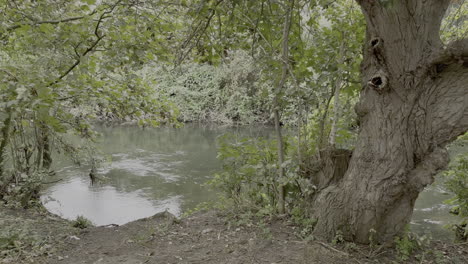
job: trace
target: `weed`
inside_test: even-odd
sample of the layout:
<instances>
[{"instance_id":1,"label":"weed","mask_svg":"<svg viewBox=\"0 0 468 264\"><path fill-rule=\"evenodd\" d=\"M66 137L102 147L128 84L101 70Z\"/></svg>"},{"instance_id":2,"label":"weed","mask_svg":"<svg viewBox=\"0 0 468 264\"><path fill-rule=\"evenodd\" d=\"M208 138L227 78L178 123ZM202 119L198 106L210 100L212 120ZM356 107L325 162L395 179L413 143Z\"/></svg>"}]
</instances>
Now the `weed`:
<instances>
[{"instance_id":1,"label":"weed","mask_svg":"<svg viewBox=\"0 0 468 264\"><path fill-rule=\"evenodd\" d=\"M406 234L401 237L403 238L397 237L395 239L395 244L399 259L403 261L404 261L408 260L414 251L418 248L418 244L417 243L410 235Z\"/></svg>"},{"instance_id":2,"label":"weed","mask_svg":"<svg viewBox=\"0 0 468 264\"><path fill-rule=\"evenodd\" d=\"M93 226L92 222L88 219L83 216L77 216L76 220L72 221L72 226L76 228L83 229Z\"/></svg>"},{"instance_id":3,"label":"weed","mask_svg":"<svg viewBox=\"0 0 468 264\"><path fill-rule=\"evenodd\" d=\"M345 245L345 250L348 251L356 251L358 250L358 246L354 243L350 242L347 242Z\"/></svg>"},{"instance_id":4,"label":"weed","mask_svg":"<svg viewBox=\"0 0 468 264\"><path fill-rule=\"evenodd\" d=\"M338 243L342 243L346 240L344 240L343 232L340 230L338 230L335 235L335 236L332 241L332 244L335 245L340 244Z\"/></svg>"},{"instance_id":5,"label":"weed","mask_svg":"<svg viewBox=\"0 0 468 264\"><path fill-rule=\"evenodd\" d=\"M47 218L43 218L37 215L40 211L36 208L25 211L14 211L14 213L2 205L0 205L0 234L0 263L36 263L35 258L45 254L53 254L63 243L63 235L70 234L74 231L69 225L65 224L65 221L58 223ZM24 213L35 218L24 217Z\"/></svg>"},{"instance_id":6,"label":"weed","mask_svg":"<svg viewBox=\"0 0 468 264\"><path fill-rule=\"evenodd\" d=\"M375 249L376 245L377 245L375 239L377 232L376 230L372 228L372 229L369 230L369 243L370 243L369 245L372 250Z\"/></svg>"},{"instance_id":7,"label":"weed","mask_svg":"<svg viewBox=\"0 0 468 264\"><path fill-rule=\"evenodd\" d=\"M198 212L209 211L209 210L218 209L226 209L227 205L229 202L223 196L219 196L217 200L218 201L204 202L198 204L195 208L187 210L182 214L182 218L185 218L190 216Z\"/></svg>"},{"instance_id":8,"label":"weed","mask_svg":"<svg viewBox=\"0 0 468 264\"><path fill-rule=\"evenodd\" d=\"M444 174L446 178L445 187L455 195L452 199L447 200L446 203L454 206L450 213L459 216L461 219L461 223L451 226L452 229L455 233L457 241L468 241L468 168L468 153L464 153L459 155L458 155L454 162L452 162L448 169ZM460 144L464 146L468 145L468 132L466 134L460 137L455 144Z\"/></svg>"},{"instance_id":9,"label":"weed","mask_svg":"<svg viewBox=\"0 0 468 264\"><path fill-rule=\"evenodd\" d=\"M299 208L301 207L296 207L291 210L291 213L292 221L301 228L297 235L301 238L304 239L311 239L312 237L312 233L317 222L317 220L313 218L308 216L304 211Z\"/></svg>"},{"instance_id":10,"label":"weed","mask_svg":"<svg viewBox=\"0 0 468 264\"><path fill-rule=\"evenodd\" d=\"M261 235L263 239L268 240L272 240L273 238L273 237L272 233L270 229L266 224L265 222L261 221L258 225L258 226L262 231Z\"/></svg>"}]
</instances>

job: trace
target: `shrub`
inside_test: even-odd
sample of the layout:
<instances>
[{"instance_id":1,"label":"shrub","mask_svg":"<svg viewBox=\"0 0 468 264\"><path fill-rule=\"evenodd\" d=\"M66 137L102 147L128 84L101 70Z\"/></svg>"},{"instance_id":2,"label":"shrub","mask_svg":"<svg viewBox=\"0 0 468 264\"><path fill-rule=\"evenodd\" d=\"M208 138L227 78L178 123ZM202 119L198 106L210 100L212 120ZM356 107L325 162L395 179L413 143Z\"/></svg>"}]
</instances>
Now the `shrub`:
<instances>
[{"instance_id":1,"label":"shrub","mask_svg":"<svg viewBox=\"0 0 468 264\"><path fill-rule=\"evenodd\" d=\"M418 248L418 245L416 241L408 234L406 234L401 237L396 237L395 240L395 245L400 259L404 261L408 260L411 256L414 251Z\"/></svg>"},{"instance_id":2,"label":"shrub","mask_svg":"<svg viewBox=\"0 0 468 264\"><path fill-rule=\"evenodd\" d=\"M466 241L468 240L468 154L465 150L468 145L468 132L454 142L450 147L455 148L453 152L458 152L458 154L454 161L449 165L449 169L444 173L445 179L445 187L454 194L454 197L445 202L452 205L451 213L457 215L461 218L461 223L450 226L454 230L457 240ZM457 148L461 148L461 152L456 149Z\"/></svg>"},{"instance_id":3,"label":"shrub","mask_svg":"<svg viewBox=\"0 0 468 264\"><path fill-rule=\"evenodd\" d=\"M309 191L314 189L310 180L299 174L299 161L296 156L297 150L291 137L285 137L285 160L282 166L285 172L282 178L278 178L277 147L277 141L264 138L238 138L230 134L226 134L218 138L218 158L222 163L222 170L216 174L210 184L222 190L229 199L233 200L236 206L254 209L265 215L276 211L279 199L279 186L284 186L288 208L295 208L299 211L304 212L305 199L308 197ZM310 226L314 223L306 223Z\"/></svg>"},{"instance_id":4,"label":"shrub","mask_svg":"<svg viewBox=\"0 0 468 264\"><path fill-rule=\"evenodd\" d=\"M173 102L180 110L180 120L184 122L195 122L240 123L245 124L259 122L264 122L269 119L268 102L268 92L265 91L266 85L259 82L259 74L258 66L246 52L238 51L233 53L224 62L217 66L206 64L189 63L182 65L177 70L168 70L161 67L153 72L156 83L154 89L162 96Z\"/></svg>"},{"instance_id":5,"label":"shrub","mask_svg":"<svg viewBox=\"0 0 468 264\"><path fill-rule=\"evenodd\" d=\"M273 207L276 205L278 192L276 174L277 176L276 155L276 145L274 141L263 139L237 138L230 134L226 134L218 138L218 158L222 163L222 171L216 174L214 178L210 183L224 191L228 198L233 199L236 204L247 203L252 203L261 207Z\"/></svg>"},{"instance_id":6,"label":"shrub","mask_svg":"<svg viewBox=\"0 0 468 264\"><path fill-rule=\"evenodd\" d=\"M447 177L445 184L448 190L454 193L455 195L453 198L447 201L450 204L455 205L450 212L462 218L462 221L458 224L452 226L452 229L455 231L457 240L467 241L468 237L468 155L466 154L458 157L456 161L445 174Z\"/></svg>"},{"instance_id":7,"label":"shrub","mask_svg":"<svg viewBox=\"0 0 468 264\"><path fill-rule=\"evenodd\" d=\"M72 226L76 228L83 229L93 226L92 222L88 219L83 216L77 216L76 221L75 219L72 223Z\"/></svg>"}]
</instances>

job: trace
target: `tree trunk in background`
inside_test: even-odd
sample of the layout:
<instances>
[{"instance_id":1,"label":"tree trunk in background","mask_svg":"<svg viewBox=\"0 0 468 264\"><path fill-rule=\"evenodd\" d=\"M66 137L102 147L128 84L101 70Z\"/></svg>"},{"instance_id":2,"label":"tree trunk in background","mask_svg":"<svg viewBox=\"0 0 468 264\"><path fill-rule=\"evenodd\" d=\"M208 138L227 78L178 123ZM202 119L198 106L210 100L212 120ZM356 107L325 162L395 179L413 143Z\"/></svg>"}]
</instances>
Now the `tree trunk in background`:
<instances>
[{"instance_id":1,"label":"tree trunk in background","mask_svg":"<svg viewBox=\"0 0 468 264\"><path fill-rule=\"evenodd\" d=\"M0 178L4 177L4 161L6 154L6 148L8 143L9 137L10 128L12 119L12 109L10 108L6 108L7 117L6 118L3 123L3 126L1 130L0 154Z\"/></svg>"},{"instance_id":2,"label":"tree trunk in background","mask_svg":"<svg viewBox=\"0 0 468 264\"><path fill-rule=\"evenodd\" d=\"M330 132L329 139L329 143L330 147L335 147L338 122L339 119L341 114L341 110L340 95L342 84L342 77L341 75L342 73L339 69L337 79L335 82L334 97L334 113ZM344 63L345 55L345 42L343 41L340 46L340 49L337 62L341 68L342 63ZM343 31L342 34L343 36Z\"/></svg>"},{"instance_id":3,"label":"tree trunk in background","mask_svg":"<svg viewBox=\"0 0 468 264\"><path fill-rule=\"evenodd\" d=\"M289 62L289 46L288 48L289 34L291 25L291 21L294 3L294 0L288 0L289 4L287 7L283 29L281 58L282 62L282 73L281 78L275 91L274 106L274 116L275 128L278 145L278 167L279 173L278 178L280 183L278 188L279 190L279 194L278 209L281 214L285 213L285 192L283 184L281 182L284 176L284 168L282 167L284 162L284 145L281 131L280 118L279 107L280 109L280 99L283 88L287 78Z\"/></svg>"},{"instance_id":4,"label":"tree trunk in background","mask_svg":"<svg viewBox=\"0 0 468 264\"><path fill-rule=\"evenodd\" d=\"M44 130L42 136L43 134L43 144L42 163L42 167L47 170L49 170L52 164L52 159L50 141L49 136L47 130Z\"/></svg>"},{"instance_id":5,"label":"tree trunk in background","mask_svg":"<svg viewBox=\"0 0 468 264\"><path fill-rule=\"evenodd\" d=\"M392 241L395 235L399 234L410 221L415 200L424 187L433 182L435 174L446 167L449 161L445 145L468 130L468 40L460 40L444 47L439 38L440 23L451 0L395 0L391 1L357 0L361 6L367 20L367 40L364 51L364 59L361 67L363 88L356 109L361 125L359 137L348 168L342 179L335 181L316 195L313 205L318 222L314 232L317 236L328 239L333 238L338 230L344 233L345 239L368 244L372 228L376 232L372 239L382 242Z\"/></svg>"}]
</instances>

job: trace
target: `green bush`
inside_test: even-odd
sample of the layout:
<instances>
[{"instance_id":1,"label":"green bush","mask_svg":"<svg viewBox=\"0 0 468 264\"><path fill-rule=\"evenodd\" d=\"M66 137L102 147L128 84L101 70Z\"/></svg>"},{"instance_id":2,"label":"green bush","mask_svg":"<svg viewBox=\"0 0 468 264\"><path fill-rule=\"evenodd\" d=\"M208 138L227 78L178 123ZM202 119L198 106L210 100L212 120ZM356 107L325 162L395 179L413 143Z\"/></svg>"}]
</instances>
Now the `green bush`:
<instances>
[{"instance_id":1,"label":"green bush","mask_svg":"<svg viewBox=\"0 0 468 264\"><path fill-rule=\"evenodd\" d=\"M253 59L246 52L238 51L234 53L221 64L216 66L207 64L189 63L182 65L177 70L170 70L160 67L156 70L152 69L156 83L154 87L157 93L173 102L180 110L179 119L184 122L196 122L237 123L243 124L269 121L270 115L268 109L268 86L260 81L260 71Z\"/></svg>"},{"instance_id":2,"label":"green bush","mask_svg":"<svg viewBox=\"0 0 468 264\"><path fill-rule=\"evenodd\" d=\"M29 175L25 173L18 174L12 173L10 178L4 177L0 179L0 198L6 205L10 207L23 208L28 208L36 206L41 204L39 200L41 187L43 179L48 176L48 173L42 171L40 172L34 172Z\"/></svg>"},{"instance_id":3,"label":"green bush","mask_svg":"<svg viewBox=\"0 0 468 264\"><path fill-rule=\"evenodd\" d=\"M458 156L454 163L450 166L449 170L445 172L446 180L445 185L448 190L452 192L455 196L451 199L446 202L454 206L450 212L462 218L460 223L452 226L452 228L455 232L457 240L466 241L468 240L468 154L465 153Z\"/></svg>"},{"instance_id":4,"label":"green bush","mask_svg":"<svg viewBox=\"0 0 468 264\"><path fill-rule=\"evenodd\" d=\"M263 139L237 138L230 134L226 134L218 138L218 158L222 163L222 171L216 174L214 178L210 183L224 191L228 198L233 199L236 204L247 203L252 203L264 207L273 207L276 205L278 193L277 186L276 145L274 141Z\"/></svg>"},{"instance_id":5,"label":"green bush","mask_svg":"<svg viewBox=\"0 0 468 264\"><path fill-rule=\"evenodd\" d=\"M236 206L251 208L264 215L276 212L279 199L279 186L285 186L287 208L295 208L294 211L297 215L298 210L305 213L303 209L307 196L307 190L312 190L313 187L309 179L305 178L298 173L299 167L299 162L296 155L297 150L293 140L289 137L285 137L285 161L282 165L285 175L281 178L278 177L279 173L277 159L277 144L276 140L261 138L239 138L229 133L218 138L218 158L222 163L222 170L216 174L210 184L220 189L226 194L227 198L232 200ZM313 226L312 222L307 222L307 226Z\"/></svg>"},{"instance_id":6,"label":"green bush","mask_svg":"<svg viewBox=\"0 0 468 264\"><path fill-rule=\"evenodd\" d=\"M88 219L83 216L77 216L76 221L75 219L72 223L72 226L76 228L83 229L93 226L92 222Z\"/></svg>"},{"instance_id":7,"label":"green bush","mask_svg":"<svg viewBox=\"0 0 468 264\"><path fill-rule=\"evenodd\" d=\"M39 235L22 230L10 230L2 229L0 232L0 259L4 258L5 260L10 259L16 259L22 255L33 255L39 253L44 253L47 247L45 245L46 241L39 236Z\"/></svg>"},{"instance_id":8,"label":"green bush","mask_svg":"<svg viewBox=\"0 0 468 264\"><path fill-rule=\"evenodd\" d=\"M398 254L399 258L404 261L408 260L416 249L418 248L418 244L416 240L408 234L404 234L401 238L396 236L395 240L395 244Z\"/></svg>"}]
</instances>

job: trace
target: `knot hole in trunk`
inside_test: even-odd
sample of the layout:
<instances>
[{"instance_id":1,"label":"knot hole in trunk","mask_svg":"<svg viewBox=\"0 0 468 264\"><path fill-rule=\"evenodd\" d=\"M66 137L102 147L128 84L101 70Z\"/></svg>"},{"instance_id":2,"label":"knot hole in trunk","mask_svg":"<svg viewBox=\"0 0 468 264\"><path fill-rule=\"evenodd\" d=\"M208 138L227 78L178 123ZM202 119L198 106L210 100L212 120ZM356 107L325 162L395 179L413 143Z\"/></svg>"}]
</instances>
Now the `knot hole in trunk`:
<instances>
[{"instance_id":1,"label":"knot hole in trunk","mask_svg":"<svg viewBox=\"0 0 468 264\"><path fill-rule=\"evenodd\" d=\"M386 62L385 58L384 45L384 40L378 37L375 37L371 39L369 43L370 47L369 52L373 55L374 59L374 63L378 66L381 67L385 66Z\"/></svg>"},{"instance_id":2,"label":"knot hole in trunk","mask_svg":"<svg viewBox=\"0 0 468 264\"><path fill-rule=\"evenodd\" d=\"M383 43L382 39L381 39L377 37L373 38L372 38L370 42L371 47L374 49L375 49L381 46L382 41Z\"/></svg>"},{"instance_id":3,"label":"knot hole in trunk","mask_svg":"<svg viewBox=\"0 0 468 264\"><path fill-rule=\"evenodd\" d=\"M386 89L388 82L388 80L385 74L381 71L380 71L372 77L368 82L368 86L380 93L384 91Z\"/></svg>"}]
</instances>

